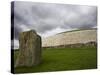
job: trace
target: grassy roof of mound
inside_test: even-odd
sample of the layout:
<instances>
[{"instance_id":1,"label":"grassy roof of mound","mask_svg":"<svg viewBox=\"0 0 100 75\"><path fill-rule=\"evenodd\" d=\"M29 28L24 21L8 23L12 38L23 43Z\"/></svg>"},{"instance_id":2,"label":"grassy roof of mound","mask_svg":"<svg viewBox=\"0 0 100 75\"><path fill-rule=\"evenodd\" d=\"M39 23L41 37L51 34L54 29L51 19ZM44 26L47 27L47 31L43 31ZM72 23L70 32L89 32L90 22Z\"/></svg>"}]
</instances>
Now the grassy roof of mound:
<instances>
[{"instance_id":1,"label":"grassy roof of mound","mask_svg":"<svg viewBox=\"0 0 100 75\"><path fill-rule=\"evenodd\" d=\"M93 28L89 29L79 29L68 31L62 32L57 34L59 34L71 32L81 31L86 30L97 30L97 28Z\"/></svg>"}]
</instances>

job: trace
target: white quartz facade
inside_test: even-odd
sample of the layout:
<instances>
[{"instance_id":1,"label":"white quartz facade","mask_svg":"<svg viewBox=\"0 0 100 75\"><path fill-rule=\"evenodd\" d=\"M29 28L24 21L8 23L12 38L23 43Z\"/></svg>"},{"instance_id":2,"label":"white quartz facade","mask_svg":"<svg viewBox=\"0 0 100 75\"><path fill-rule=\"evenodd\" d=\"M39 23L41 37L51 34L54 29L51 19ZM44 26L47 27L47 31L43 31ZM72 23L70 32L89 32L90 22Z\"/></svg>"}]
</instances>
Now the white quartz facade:
<instances>
[{"instance_id":1,"label":"white quartz facade","mask_svg":"<svg viewBox=\"0 0 100 75\"><path fill-rule=\"evenodd\" d=\"M82 30L78 31L66 32L54 35L55 36L51 36L46 38L42 38L42 47L48 47L53 46L66 45L70 44L83 43L91 42L92 41L97 42L97 30L95 29L92 29L88 30Z\"/></svg>"}]
</instances>

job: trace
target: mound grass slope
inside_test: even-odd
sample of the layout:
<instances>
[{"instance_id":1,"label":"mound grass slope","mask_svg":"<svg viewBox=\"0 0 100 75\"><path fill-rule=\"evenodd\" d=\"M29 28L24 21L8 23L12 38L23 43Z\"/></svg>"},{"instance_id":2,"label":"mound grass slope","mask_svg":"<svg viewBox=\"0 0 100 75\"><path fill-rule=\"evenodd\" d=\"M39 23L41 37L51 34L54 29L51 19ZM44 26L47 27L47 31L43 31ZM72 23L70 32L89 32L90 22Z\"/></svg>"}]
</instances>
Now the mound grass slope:
<instances>
[{"instance_id":1,"label":"mound grass slope","mask_svg":"<svg viewBox=\"0 0 100 75\"><path fill-rule=\"evenodd\" d=\"M40 72L44 72L57 71L61 71L72 70L76 70L89 69L93 69L97 68L97 49L95 47L89 48L85 48L85 47L83 48L47 48L43 49L42 54L42 60L41 64L37 66L27 67L19 67L15 68L15 73L29 73ZM13 61L16 61L17 56L19 51L17 50L15 50L14 58L15 60Z\"/></svg>"},{"instance_id":2,"label":"mound grass slope","mask_svg":"<svg viewBox=\"0 0 100 75\"><path fill-rule=\"evenodd\" d=\"M67 31L60 33L56 34L56 35L64 33L74 32L79 31L91 30L97 30L97 28L90 28L88 29L77 29L69 31Z\"/></svg>"}]
</instances>

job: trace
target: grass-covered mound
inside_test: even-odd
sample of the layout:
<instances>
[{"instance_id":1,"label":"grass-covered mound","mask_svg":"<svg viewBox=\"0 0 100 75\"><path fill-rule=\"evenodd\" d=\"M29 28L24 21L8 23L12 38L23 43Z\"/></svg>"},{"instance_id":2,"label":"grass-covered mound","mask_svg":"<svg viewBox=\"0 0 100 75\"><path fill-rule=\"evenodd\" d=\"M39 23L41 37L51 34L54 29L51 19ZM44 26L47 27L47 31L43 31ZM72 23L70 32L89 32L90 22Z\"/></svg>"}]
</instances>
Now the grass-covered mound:
<instances>
[{"instance_id":1,"label":"grass-covered mound","mask_svg":"<svg viewBox=\"0 0 100 75\"><path fill-rule=\"evenodd\" d=\"M27 67L21 67L15 68L15 73L27 73L32 72L30 73L35 72L44 72L57 71L72 70L76 70L89 69L93 69L97 68L97 49L93 47L91 48L46 48L42 50L42 60L41 64L37 66ZM16 62L16 60L18 54L18 50L16 50L15 53L14 58Z\"/></svg>"}]
</instances>

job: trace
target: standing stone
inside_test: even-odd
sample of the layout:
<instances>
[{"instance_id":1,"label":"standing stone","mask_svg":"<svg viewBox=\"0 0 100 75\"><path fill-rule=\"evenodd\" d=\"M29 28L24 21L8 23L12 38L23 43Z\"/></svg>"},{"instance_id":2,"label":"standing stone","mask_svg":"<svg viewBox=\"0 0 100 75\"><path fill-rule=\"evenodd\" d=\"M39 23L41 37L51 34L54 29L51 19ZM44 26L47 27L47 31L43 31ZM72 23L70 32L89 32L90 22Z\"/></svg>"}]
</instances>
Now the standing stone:
<instances>
[{"instance_id":1,"label":"standing stone","mask_svg":"<svg viewBox=\"0 0 100 75\"><path fill-rule=\"evenodd\" d=\"M29 30L31 31L22 32L19 37L19 55L16 61L15 66L16 67L25 66L30 67L28 66L33 66L39 64L41 61L41 37L39 35L38 36L34 30Z\"/></svg>"}]
</instances>

